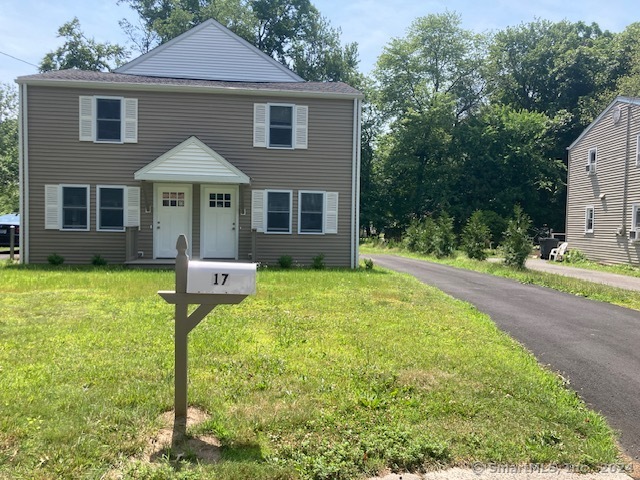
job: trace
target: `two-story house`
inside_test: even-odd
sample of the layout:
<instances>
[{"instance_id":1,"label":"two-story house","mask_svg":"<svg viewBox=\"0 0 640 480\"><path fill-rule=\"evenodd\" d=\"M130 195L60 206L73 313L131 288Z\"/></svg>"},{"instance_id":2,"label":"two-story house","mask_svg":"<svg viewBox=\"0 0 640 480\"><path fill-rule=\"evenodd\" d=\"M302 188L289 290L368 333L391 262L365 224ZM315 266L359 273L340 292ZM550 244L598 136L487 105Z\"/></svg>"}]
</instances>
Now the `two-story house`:
<instances>
[{"instance_id":1,"label":"two-story house","mask_svg":"<svg viewBox=\"0 0 640 480\"><path fill-rule=\"evenodd\" d=\"M568 148L569 155L567 193L567 237L569 248L581 250L589 259L605 263L617 263L640 264L640 98L618 97L598 116Z\"/></svg>"},{"instance_id":2,"label":"two-story house","mask_svg":"<svg viewBox=\"0 0 640 480\"><path fill-rule=\"evenodd\" d=\"M22 262L44 264L53 252L64 257L66 263L88 263L98 254L112 264L175 258L176 237L186 233L192 258L221 259L274 263L285 254L301 264L309 264L312 258L323 253L327 266L358 266L358 239L361 93L342 82L307 82L215 21L209 20L110 73L68 70L19 77L20 99L20 142Z\"/></svg>"}]
</instances>

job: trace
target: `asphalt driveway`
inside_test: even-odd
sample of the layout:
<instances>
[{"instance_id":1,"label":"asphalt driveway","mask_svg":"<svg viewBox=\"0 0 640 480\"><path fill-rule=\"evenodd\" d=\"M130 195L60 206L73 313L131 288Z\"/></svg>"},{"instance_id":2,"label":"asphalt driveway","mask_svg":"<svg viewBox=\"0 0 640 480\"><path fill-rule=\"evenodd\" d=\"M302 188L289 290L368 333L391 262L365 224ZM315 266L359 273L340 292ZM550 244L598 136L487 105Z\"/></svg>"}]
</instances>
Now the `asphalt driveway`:
<instances>
[{"instance_id":1,"label":"asphalt driveway","mask_svg":"<svg viewBox=\"0 0 640 480\"><path fill-rule=\"evenodd\" d=\"M384 255L367 255L379 266L411 274L423 282L432 285L454 297L469 302L491 317L498 326L533 352L539 362L562 374L590 407L606 416L610 424L621 432L620 442L626 453L636 461L640 460L640 312L586 299L539 286L525 285L513 280L413 259Z\"/></svg>"}]
</instances>

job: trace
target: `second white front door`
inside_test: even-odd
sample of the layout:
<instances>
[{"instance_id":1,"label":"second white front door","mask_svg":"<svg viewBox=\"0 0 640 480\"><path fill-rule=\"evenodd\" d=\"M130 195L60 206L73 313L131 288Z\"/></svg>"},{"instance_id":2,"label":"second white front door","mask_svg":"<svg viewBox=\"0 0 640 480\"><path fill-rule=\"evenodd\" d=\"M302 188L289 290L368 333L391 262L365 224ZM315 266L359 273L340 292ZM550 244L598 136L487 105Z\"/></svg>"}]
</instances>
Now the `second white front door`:
<instances>
[{"instance_id":1,"label":"second white front door","mask_svg":"<svg viewBox=\"0 0 640 480\"><path fill-rule=\"evenodd\" d=\"M176 245L178 237L182 234L186 235L190 246L191 240L191 185L184 185L156 184L154 192L156 203L154 234L155 258L175 258L177 254Z\"/></svg>"},{"instance_id":2,"label":"second white front door","mask_svg":"<svg viewBox=\"0 0 640 480\"><path fill-rule=\"evenodd\" d=\"M201 258L214 258L237 259L237 206L238 186L203 186L201 194L202 198L201 205Z\"/></svg>"}]
</instances>

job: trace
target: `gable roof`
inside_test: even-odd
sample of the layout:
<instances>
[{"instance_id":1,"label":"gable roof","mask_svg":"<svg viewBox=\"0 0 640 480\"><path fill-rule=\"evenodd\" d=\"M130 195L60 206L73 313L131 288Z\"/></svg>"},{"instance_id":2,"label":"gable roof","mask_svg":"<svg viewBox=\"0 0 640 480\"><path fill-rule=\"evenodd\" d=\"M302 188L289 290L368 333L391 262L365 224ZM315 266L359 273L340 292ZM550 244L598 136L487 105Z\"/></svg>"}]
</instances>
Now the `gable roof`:
<instances>
[{"instance_id":1,"label":"gable roof","mask_svg":"<svg viewBox=\"0 0 640 480\"><path fill-rule=\"evenodd\" d=\"M134 180L163 181L183 181L201 183L250 184L250 178L205 144L196 137L192 136L187 139L138 171L134 175Z\"/></svg>"},{"instance_id":2,"label":"gable roof","mask_svg":"<svg viewBox=\"0 0 640 480\"><path fill-rule=\"evenodd\" d=\"M118 68L115 72L124 74L209 80L268 82L303 82L303 79L283 65L213 19L210 19Z\"/></svg>"},{"instance_id":3,"label":"gable roof","mask_svg":"<svg viewBox=\"0 0 640 480\"><path fill-rule=\"evenodd\" d=\"M621 104L636 105L640 105L640 98L628 97L623 96L619 96L614 99L594 121L588 126L585 129L569 147L567 147L567 150L571 150L583 137L587 135L594 126L601 121L601 119L607 115L616 105Z\"/></svg>"}]
</instances>

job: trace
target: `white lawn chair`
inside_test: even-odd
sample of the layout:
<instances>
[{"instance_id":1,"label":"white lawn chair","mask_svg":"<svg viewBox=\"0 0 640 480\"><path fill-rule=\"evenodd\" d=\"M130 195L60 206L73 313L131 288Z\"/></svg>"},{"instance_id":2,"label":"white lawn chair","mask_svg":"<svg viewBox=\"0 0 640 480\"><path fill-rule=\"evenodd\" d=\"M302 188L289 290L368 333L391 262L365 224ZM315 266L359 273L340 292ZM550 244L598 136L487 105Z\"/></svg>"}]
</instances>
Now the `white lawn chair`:
<instances>
[{"instance_id":1,"label":"white lawn chair","mask_svg":"<svg viewBox=\"0 0 640 480\"><path fill-rule=\"evenodd\" d=\"M549 258L550 261L562 261L568 247L568 242L563 242L556 248L554 248L550 251Z\"/></svg>"}]
</instances>

